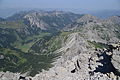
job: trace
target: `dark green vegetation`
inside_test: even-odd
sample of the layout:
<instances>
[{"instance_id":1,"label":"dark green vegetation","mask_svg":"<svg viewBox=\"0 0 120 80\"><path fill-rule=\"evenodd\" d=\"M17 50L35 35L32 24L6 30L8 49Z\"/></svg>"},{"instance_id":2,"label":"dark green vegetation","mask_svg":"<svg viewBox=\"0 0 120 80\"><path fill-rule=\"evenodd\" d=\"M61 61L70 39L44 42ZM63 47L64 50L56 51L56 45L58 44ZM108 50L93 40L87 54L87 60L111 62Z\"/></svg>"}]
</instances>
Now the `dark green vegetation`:
<instances>
[{"instance_id":1,"label":"dark green vegetation","mask_svg":"<svg viewBox=\"0 0 120 80\"><path fill-rule=\"evenodd\" d=\"M33 54L35 53L30 52L30 49L33 45L34 44L40 41L40 40L45 38L46 37L50 38L48 40L51 38L51 33L41 32L41 34L37 35L32 35L31 37L29 36L24 39L21 38L17 33L17 32L11 29L8 29L8 31L6 30L2 30L6 32L2 33L4 32L1 33L0 44L0 56L2 56L4 57L0 59L0 70L3 71L20 72L24 73L22 72L33 71L29 74L32 76L33 76L37 73L39 73L37 72L42 70L40 69L49 69L47 68L51 67L51 63L53 59L56 55L52 54L50 55L44 54L46 55L40 55L41 52L38 52L38 54Z\"/></svg>"},{"instance_id":2,"label":"dark green vegetation","mask_svg":"<svg viewBox=\"0 0 120 80\"><path fill-rule=\"evenodd\" d=\"M29 37L24 40L12 42L10 43L13 44L6 47L5 45L6 48L2 48L1 46L0 50L0 52L1 50L0 55L3 56L5 57L2 59L0 59L0 64L3 64L1 65L0 66L0 70L3 71L19 72L23 73L29 71L30 71L30 75L33 76L43 69L47 69L46 70L51 67L53 66L51 64L60 54L53 53L53 52L61 47L62 41L66 39L68 34L71 32L63 32L57 33L57 35L53 37L52 37L50 33L48 33L44 32L46 33L41 33L41 35L31 37L31 38ZM8 65L10 66L7 66Z\"/></svg>"},{"instance_id":3,"label":"dark green vegetation","mask_svg":"<svg viewBox=\"0 0 120 80\"><path fill-rule=\"evenodd\" d=\"M22 72L33 71L29 74L32 76L33 76L40 71L42 70L40 69L47 69L52 66L51 63L56 56L55 54L45 54L41 55L41 53L39 50L36 54L31 52L32 46L37 43L41 41L42 40L46 40L46 42L50 40L49 39L51 39L52 35L51 34L53 33L41 32L41 33L37 35L33 35L29 36L24 39L22 39L19 35L16 30L7 28L8 29L0 29L1 30L0 37L1 35L0 42L0 55L5 57L2 58L4 59L0 59L0 70L3 71L20 72L24 73ZM40 45L42 44L37 44ZM46 39L47 37L48 39ZM44 42L43 43L44 45Z\"/></svg>"},{"instance_id":4,"label":"dark green vegetation","mask_svg":"<svg viewBox=\"0 0 120 80\"><path fill-rule=\"evenodd\" d=\"M21 21L1 21L0 23L0 27L9 28L21 28L26 25L23 24L23 23L22 19Z\"/></svg>"},{"instance_id":5,"label":"dark green vegetation","mask_svg":"<svg viewBox=\"0 0 120 80\"><path fill-rule=\"evenodd\" d=\"M0 68L0 70L7 71L13 71L14 72L19 71L17 67L24 64L24 62L25 64L27 60L26 59L22 57L23 53L18 51L6 48L0 48L0 52L1 56L2 56L4 57L0 59L0 65L1 63ZM9 65L9 66L8 67L8 65Z\"/></svg>"},{"instance_id":6,"label":"dark green vegetation","mask_svg":"<svg viewBox=\"0 0 120 80\"><path fill-rule=\"evenodd\" d=\"M7 71L24 73L29 71L29 75L33 76L39 72L43 69L47 69L46 70L53 66L51 63L55 61L54 60L61 54L57 54L53 52L60 48L61 48L63 39L64 40L67 39L67 35L71 32L62 32L58 31L60 30L68 24L70 23L81 16L82 15L77 15L72 13L68 13L58 12L58 14L55 13L57 12L36 12L30 11L32 12L24 12L17 14L14 15L6 19L4 19L0 18L0 71ZM36 20L36 18L43 21L44 22L40 24L47 24L47 28L46 30L42 30L41 28L36 25L31 25L29 19L25 18L26 14L27 15L34 17L32 18ZM46 14L48 15L43 15Z\"/></svg>"},{"instance_id":7,"label":"dark green vegetation","mask_svg":"<svg viewBox=\"0 0 120 80\"><path fill-rule=\"evenodd\" d=\"M41 55L41 53L39 50L37 54L30 52L30 49L32 49L32 46L36 43L40 42L42 39L47 41L52 37L52 33L44 32L40 32L42 33L35 35L37 34L30 35L25 38L21 37L25 35L20 34L15 28L19 26L18 25L14 25L14 23L12 24L11 22L11 27L13 24L13 27L11 28L7 28L9 27L8 24L7 24L3 26L4 25L0 25L4 27L0 28L1 31L0 36L1 37L0 40L0 55L4 57L1 59L0 60L0 70L3 71L19 72L23 73L29 71L33 71L29 74L32 76L33 76L37 73L43 69L47 69L53 65L50 64L54 61L51 60L57 56L53 54L47 55L49 54L45 54ZM44 39L47 38L49 39Z\"/></svg>"}]
</instances>

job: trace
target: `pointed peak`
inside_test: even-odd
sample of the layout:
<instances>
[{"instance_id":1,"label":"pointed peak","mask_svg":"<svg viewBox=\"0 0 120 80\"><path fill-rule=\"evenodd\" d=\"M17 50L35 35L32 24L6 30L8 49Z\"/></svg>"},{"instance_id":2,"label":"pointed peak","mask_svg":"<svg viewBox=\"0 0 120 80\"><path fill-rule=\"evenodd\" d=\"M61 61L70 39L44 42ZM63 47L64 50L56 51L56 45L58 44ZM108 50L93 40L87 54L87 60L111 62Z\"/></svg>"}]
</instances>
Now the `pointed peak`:
<instances>
[{"instance_id":1,"label":"pointed peak","mask_svg":"<svg viewBox=\"0 0 120 80\"><path fill-rule=\"evenodd\" d=\"M5 19L0 17L0 21L5 21Z\"/></svg>"},{"instance_id":2,"label":"pointed peak","mask_svg":"<svg viewBox=\"0 0 120 80\"><path fill-rule=\"evenodd\" d=\"M120 16L112 16L107 19L120 19Z\"/></svg>"},{"instance_id":3,"label":"pointed peak","mask_svg":"<svg viewBox=\"0 0 120 80\"><path fill-rule=\"evenodd\" d=\"M115 23L120 24L120 16L111 16L113 17L109 17L107 20L111 21Z\"/></svg>"},{"instance_id":4,"label":"pointed peak","mask_svg":"<svg viewBox=\"0 0 120 80\"><path fill-rule=\"evenodd\" d=\"M83 17L92 18L96 18L98 17L88 14L84 14Z\"/></svg>"}]
</instances>

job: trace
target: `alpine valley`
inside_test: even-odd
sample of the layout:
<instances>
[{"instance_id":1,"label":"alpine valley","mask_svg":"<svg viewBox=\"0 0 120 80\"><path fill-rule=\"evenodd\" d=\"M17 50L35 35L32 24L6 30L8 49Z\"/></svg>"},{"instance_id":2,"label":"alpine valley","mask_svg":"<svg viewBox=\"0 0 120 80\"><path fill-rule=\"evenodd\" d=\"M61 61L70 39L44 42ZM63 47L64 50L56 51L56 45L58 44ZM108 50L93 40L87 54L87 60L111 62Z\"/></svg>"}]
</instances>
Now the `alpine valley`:
<instances>
[{"instance_id":1,"label":"alpine valley","mask_svg":"<svg viewBox=\"0 0 120 80\"><path fill-rule=\"evenodd\" d=\"M77 14L69 12L59 11L23 11L25 12L20 12L13 15L4 19L0 17L0 74L0 80L120 80L120 16L116 15L105 19L101 19L91 15L87 14Z\"/></svg>"}]
</instances>

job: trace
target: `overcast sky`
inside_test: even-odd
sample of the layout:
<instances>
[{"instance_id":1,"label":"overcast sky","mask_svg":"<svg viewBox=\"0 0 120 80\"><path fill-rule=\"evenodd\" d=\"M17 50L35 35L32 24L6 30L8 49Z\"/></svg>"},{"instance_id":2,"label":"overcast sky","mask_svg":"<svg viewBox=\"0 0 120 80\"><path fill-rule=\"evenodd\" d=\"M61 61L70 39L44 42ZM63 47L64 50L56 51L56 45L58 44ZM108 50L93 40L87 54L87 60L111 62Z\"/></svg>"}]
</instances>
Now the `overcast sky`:
<instances>
[{"instance_id":1,"label":"overcast sky","mask_svg":"<svg viewBox=\"0 0 120 80\"><path fill-rule=\"evenodd\" d=\"M55 8L70 9L76 9L91 10L98 10L113 9L120 10L120 0L0 0L0 9L5 8L42 8L40 9L45 8L51 8L55 9Z\"/></svg>"}]
</instances>

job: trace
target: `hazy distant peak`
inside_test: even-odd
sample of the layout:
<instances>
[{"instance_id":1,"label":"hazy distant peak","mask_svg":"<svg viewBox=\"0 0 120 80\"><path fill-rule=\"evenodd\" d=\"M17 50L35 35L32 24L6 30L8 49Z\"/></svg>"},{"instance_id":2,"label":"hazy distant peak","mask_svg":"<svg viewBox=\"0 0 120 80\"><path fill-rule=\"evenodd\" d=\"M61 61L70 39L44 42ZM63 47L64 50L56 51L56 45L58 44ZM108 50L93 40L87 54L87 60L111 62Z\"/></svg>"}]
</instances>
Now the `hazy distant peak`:
<instances>
[{"instance_id":1,"label":"hazy distant peak","mask_svg":"<svg viewBox=\"0 0 120 80\"><path fill-rule=\"evenodd\" d=\"M6 19L4 19L0 17L0 21L4 21Z\"/></svg>"},{"instance_id":2,"label":"hazy distant peak","mask_svg":"<svg viewBox=\"0 0 120 80\"><path fill-rule=\"evenodd\" d=\"M112 16L110 17L108 18L110 19L120 19L120 16Z\"/></svg>"},{"instance_id":3,"label":"hazy distant peak","mask_svg":"<svg viewBox=\"0 0 120 80\"><path fill-rule=\"evenodd\" d=\"M115 23L119 23L120 25L120 16L112 16L107 19L108 20Z\"/></svg>"},{"instance_id":4,"label":"hazy distant peak","mask_svg":"<svg viewBox=\"0 0 120 80\"><path fill-rule=\"evenodd\" d=\"M81 18L76 21L79 22L87 22L85 23L93 22L97 22L101 20L99 19L95 16L93 16L89 14L85 14L85 15L81 17Z\"/></svg>"}]
</instances>

